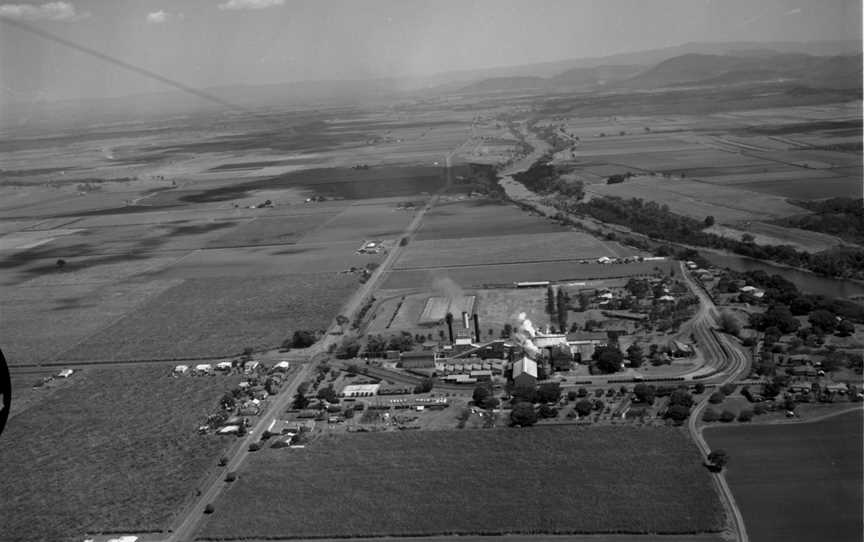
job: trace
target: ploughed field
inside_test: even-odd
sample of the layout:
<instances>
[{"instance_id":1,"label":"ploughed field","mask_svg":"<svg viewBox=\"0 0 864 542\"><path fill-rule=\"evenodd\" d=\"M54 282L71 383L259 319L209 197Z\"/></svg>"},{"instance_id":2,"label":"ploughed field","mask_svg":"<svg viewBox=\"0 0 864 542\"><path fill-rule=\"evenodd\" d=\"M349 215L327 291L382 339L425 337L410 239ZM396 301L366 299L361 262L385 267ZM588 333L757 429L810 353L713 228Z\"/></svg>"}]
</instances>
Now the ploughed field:
<instances>
[{"instance_id":1,"label":"ploughed field","mask_svg":"<svg viewBox=\"0 0 864 542\"><path fill-rule=\"evenodd\" d=\"M864 516L862 468L862 410L842 414L820 421L807 423L706 428L705 436L712 449L722 448L729 453L730 461L726 476L745 521L750 539L754 542L831 540L853 542L862 540Z\"/></svg>"},{"instance_id":2,"label":"ploughed field","mask_svg":"<svg viewBox=\"0 0 864 542\"><path fill-rule=\"evenodd\" d=\"M573 426L446 432L396 432L325 436L301 449L274 449L266 447L252 456L228 491L218 500L200 535L207 539L456 534L485 533L696 533L723 529L722 507L698 452L679 428L581 428Z\"/></svg>"},{"instance_id":3,"label":"ploughed field","mask_svg":"<svg viewBox=\"0 0 864 542\"><path fill-rule=\"evenodd\" d=\"M169 366L87 370L73 375L71 380L31 407L11 418L4 432L0 455L0 477L3 481L3 497L0 501L0 536L3 540L38 541L83 540L85 533L162 531L167 528L175 512L217 461L228 442L212 435L198 435L196 429L214 408L221 394L237 384L240 376L172 378Z\"/></svg>"}]
</instances>

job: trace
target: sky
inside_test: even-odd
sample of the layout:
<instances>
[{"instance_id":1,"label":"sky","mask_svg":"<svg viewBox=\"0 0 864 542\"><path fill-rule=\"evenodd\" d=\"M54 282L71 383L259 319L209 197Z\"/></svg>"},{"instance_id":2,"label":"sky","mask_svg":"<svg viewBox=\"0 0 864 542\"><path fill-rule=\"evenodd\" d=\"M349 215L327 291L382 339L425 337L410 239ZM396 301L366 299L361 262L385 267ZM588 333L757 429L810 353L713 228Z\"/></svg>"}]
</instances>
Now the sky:
<instances>
[{"instance_id":1,"label":"sky","mask_svg":"<svg viewBox=\"0 0 864 542\"><path fill-rule=\"evenodd\" d=\"M229 85L427 75L453 70L465 70L605 55L670 46L695 41L805 41L861 39L861 0L535 0L68 0L56 1L0 0L0 18L17 21L195 88ZM0 94L5 98L78 99L167 90L164 84L0 21Z\"/></svg>"}]
</instances>

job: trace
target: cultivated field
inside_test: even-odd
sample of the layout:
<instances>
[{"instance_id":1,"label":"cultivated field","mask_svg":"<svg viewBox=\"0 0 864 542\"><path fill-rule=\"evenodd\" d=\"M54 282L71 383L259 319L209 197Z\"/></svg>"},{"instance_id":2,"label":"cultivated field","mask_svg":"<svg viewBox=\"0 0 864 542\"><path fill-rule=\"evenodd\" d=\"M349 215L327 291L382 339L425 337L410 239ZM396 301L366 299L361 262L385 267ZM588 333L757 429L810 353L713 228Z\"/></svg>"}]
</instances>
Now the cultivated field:
<instances>
[{"instance_id":1,"label":"cultivated field","mask_svg":"<svg viewBox=\"0 0 864 542\"><path fill-rule=\"evenodd\" d=\"M487 284L506 285L521 281L559 281L599 279L655 274L658 268L667 272L671 263L667 261L654 261L623 264L610 264L563 262L550 261L539 263L522 263L457 267L445 267L426 270L397 270L390 273L382 288L389 289L432 289L435 283L443 278L449 278L463 288L480 287Z\"/></svg>"},{"instance_id":2,"label":"cultivated field","mask_svg":"<svg viewBox=\"0 0 864 542\"><path fill-rule=\"evenodd\" d=\"M584 233L571 231L556 233L521 234L498 237L472 237L440 239L413 242L395 265L393 269L404 269L469 265L480 265L501 263L593 259L603 256L616 257L616 252L612 250L600 239Z\"/></svg>"},{"instance_id":3,"label":"cultivated field","mask_svg":"<svg viewBox=\"0 0 864 542\"><path fill-rule=\"evenodd\" d=\"M681 430L670 428L579 428L571 426L448 432L408 432L325 436L301 450L265 449L252 456L237 480L216 504L216 512L208 519L201 536L212 539L290 537L459 534L480 533L695 533L722 529L722 508L698 453Z\"/></svg>"},{"instance_id":4,"label":"cultivated field","mask_svg":"<svg viewBox=\"0 0 864 542\"><path fill-rule=\"evenodd\" d=\"M230 277L189 279L161 294L114 324L91 336L60 356L64 360L87 360L163 359L207 356L218 357L238 354L246 347L261 348L278 346L296 330L326 329L358 284L356 276L321 273L316 275L286 275L263 277Z\"/></svg>"},{"instance_id":5,"label":"cultivated field","mask_svg":"<svg viewBox=\"0 0 864 542\"><path fill-rule=\"evenodd\" d=\"M438 205L424 217L424 221L416 237L418 241L441 239L460 239L468 237L503 236L522 234L559 233L567 230L563 227L549 220L528 214L511 204L481 199L469 199L469 200L450 202Z\"/></svg>"},{"instance_id":6,"label":"cultivated field","mask_svg":"<svg viewBox=\"0 0 864 542\"><path fill-rule=\"evenodd\" d=\"M173 514L219 457L227 442L213 436L199 436L195 430L214 406L223 392L236 384L240 377L171 378L168 366L81 371L37 405L15 416L4 431L0 457L0 476L5 486L0 504L0 531L4 540L37 541L83 540L85 534L104 530L134 532L159 531L167 528Z\"/></svg>"},{"instance_id":7,"label":"cultivated field","mask_svg":"<svg viewBox=\"0 0 864 542\"><path fill-rule=\"evenodd\" d=\"M862 424L864 417L860 411L835 416L822 421L808 423L707 428L704 435L713 449L722 448L730 454L730 463L726 475L745 520L749 536L754 542L831 540L862 541L862 486Z\"/></svg>"}]
</instances>

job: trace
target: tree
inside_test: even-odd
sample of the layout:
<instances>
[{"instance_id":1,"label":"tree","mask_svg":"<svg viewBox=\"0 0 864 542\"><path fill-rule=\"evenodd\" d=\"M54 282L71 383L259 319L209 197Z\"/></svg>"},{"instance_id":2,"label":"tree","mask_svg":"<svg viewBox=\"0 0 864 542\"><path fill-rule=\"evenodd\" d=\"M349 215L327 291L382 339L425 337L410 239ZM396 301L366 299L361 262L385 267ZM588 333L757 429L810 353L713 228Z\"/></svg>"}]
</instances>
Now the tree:
<instances>
[{"instance_id":1,"label":"tree","mask_svg":"<svg viewBox=\"0 0 864 542\"><path fill-rule=\"evenodd\" d=\"M694 392L697 394L701 394L705 391L705 387L704 383L700 382L698 382L694 387Z\"/></svg>"},{"instance_id":2,"label":"tree","mask_svg":"<svg viewBox=\"0 0 864 542\"><path fill-rule=\"evenodd\" d=\"M399 244L403 247L407 245L409 241L407 237L402 237Z\"/></svg>"},{"instance_id":3,"label":"tree","mask_svg":"<svg viewBox=\"0 0 864 542\"><path fill-rule=\"evenodd\" d=\"M533 404L525 402L520 402L515 404L511 412L511 424L513 425L525 427L535 424L537 420L537 415L533 406Z\"/></svg>"},{"instance_id":4,"label":"tree","mask_svg":"<svg viewBox=\"0 0 864 542\"><path fill-rule=\"evenodd\" d=\"M833 313L824 309L818 309L809 314L808 321L812 327L820 329L824 333L830 333L834 331L837 323L836 319ZM853 327L853 333L854 331L854 325Z\"/></svg>"},{"instance_id":5,"label":"tree","mask_svg":"<svg viewBox=\"0 0 864 542\"><path fill-rule=\"evenodd\" d=\"M715 219L713 216L709 215L707 216L706 216L703 223L706 228L709 228L715 224Z\"/></svg>"},{"instance_id":6,"label":"tree","mask_svg":"<svg viewBox=\"0 0 864 542\"><path fill-rule=\"evenodd\" d=\"M490 397L491 393L488 386L480 384L482 385L477 385L474 389L472 396L475 405L480 406Z\"/></svg>"},{"instance_id":7,"label":"tree","mask_svg":"<svg viewBox=\"0 0 864 542\"><path fill-rule=\"evenodd\" d=\"M686 388L679 388L673 392L670 396L669 403L670 406L682 406L688 409L692 406L694 402L693 398Z\"/></svg>"},{"instance_id":8,"label":"tree","mask_svg":"<svg viewBox=\"0 0 864 542\"><path fill-rule=\"evenodd\" d=\"M726 423L733 421L736 417L733 411L725 410L720 414L720 421Z\"/></svg>"},{"instance_id":9,"label":"tree","mask_svg":"<svg viewBox=\"0 0 864 542\"><path fill-rule=\"evenodd\" d=\"M690 412L690 408L679 404L676 404L669 407L666 412L665 417L679 423L682 422L689 417Z\"/></svg>"},{"instance_id":10,"label":"tree","mask_svg":"<svg viewBox=\"0 0 864 542\"><path fill-rule=\"evenodd\" d=\"M836 329L836 335L843 337L847 337L851 335L855 332L855 326L851 321L847 320L843 320L837 324Z\"/></svg>"},{"instance_id":11,"label":"tree","mask_svg":"<svg viewBox=\"0 0 864 542\"><path fill-rule=\"evenodd\" d=\"M587 399L583 399L576 402L574 406L574 410L581 416L586 416L590 414L593 408L593 402Z\"/></svg>"},{"instance_id":12,"label":"tree","mask_svg":"<svg viewBox=\"0 0 864 542\"><path fill-rule=\"evenodd\" d=\"M551 406L544 403L539 407L538 412L539 416L544 419L552 418L556 417L558 413L557 409Z\"/></svg>"},{"instance_id":13,"label":"tree","mask_svg":"<svg viewBox=\"0 0 864 542\"><path fill-rule=\"evenodd\" d=\"M543 403L552 403L556 402L560 399L561 393L560 385L556 382L542 383L538 389L536 395L536 401Z\"/></svg>"},{"instance_id":14,"label":"tree","mask_svg":"<svg viewBox=\"0 0 864 542\"><path fill-rule=\"evenodd\" d=\"M301 390L298 390L294 397L292 405L294 409L300 410L305 409L308 405L310 401Z\"/></svg>"},{"instance_id":15,"label":"tree","mask_svg":"<svg viewBox=\"0 0 864 542\"><path fill-rule=\"evenodd\" d=\"M339 401L338 397L331 383L329 385L323 388L319 389L317 396L318 399L322 399L330 403L338 403Z\"/></svg>"},{"instance_id":16,"label":"tree","mask_svg":"<svg viewBox=\"0 0 864 542\"><path fill-rule=\"evenodd\" d=\"M595 359L596 367L602 372L606 374L614 373L620 370L623 359L623 354L616 346L607 346L595 349L593 358Z\"/></svg>"},{"instance_id":17,"label":"tree","mask_svg":"<svg viewBox=\"0 0 864 542\"><path fill-rule=\"evenodd\" d=\"M360 344L355 337L343 337L343 338L336 352L336 357L340 359L348 359L355 358L359 352L360 348Z\"/></svg>"},{"instance_id":18,"label":"tree","mask_svg":"<svg viewBox=\"0 0 864 542\"><path fill-rule=\"evenodd\" d=\"M511 336L513 332L512 325L508 323L506 323L503 328L501 334L501 338L507 339Z\"/></svg>"},{"instance_id":19,"label":"tree","mask_svg":"<svg viewBox=\"0 0 864 542\"><path fill-rule=\"evenodd\" d=\"M655 395L655 387L642 383L640 383L635 385L633 392L634 396L638 402L643 402L650 405L653 404Z\"/></svg>"},{"instance_id":20,"label":"tree","mask_svg":"<svg viewBox=\"0 0 864 542\"><path fill-rule=\"evenodd\" d=\"M635 343L628 347L627 352L631 367L638 367L643 363L644 355L642 347L636 343Z\"/></svg>"},{"instance_id":21,"label":"tree","mask_svg":"<svg viewBox=\"0 0 864 542\"><path fill-rule=\"evenodd\" d=\"M709 398L709 402L712 404L718 404L722 403L725 399L725 395L723 393L719 392L714 392Z\"/></svg>"},{"instance_id":22,"label":"tree","mask_svg":"<svg viewBox=\"0 0 864 542\"><path fill-rule=\"evenodd\" d=\"M728 454L722 449L718 449L713 451L709 453L707 458L710 463L715 469L719 471L728 464L729 458Z\"/></svg>"},{"instance_id":23,"label":"tree","mask_svg":"<svg viewBox=\"0 0 864 542\"><path fill-rule=\"evenodd\" d=\"M724 311L720 313L719 325L722 332L735 336L738 336L740 332L740 326L736 318L731 313Z\"/></svg>"},{"instance_id":24,"label":"tree","mask_svg":"<svg viewBox=\"0 0 864 542\"><path fill-rule=\"evenodd\" d=\"M511 394L513 398L513 404L521 402L533 403L537 402L537 391L535 387L531 386L518 386L512 390Z\"/></svg>"},{"instance_id":25,"label":"tree","mask_svg":"<svg viewBox=\"0 0 864 542\"><path fill-rule=\"evenodd\" d=\"M413 390L415 394L428 393L433 389L434 385L434 378L424 378Z\"/></svg>"},{"instance_id":26,"label":"tree","mask_svg":"<svg viewBox=\"0 0 864 542\"><path fill-rule=\"evenodd\" d=\"M738 419L739 422L749 422L752 420L754 413L753 411L744 409L739 412Z\"/></svg>"},{"instance_id":27,"label":"tree","mask_svg":"<svg viewBox=\"0 0 864 542\"><path fill-rule=\"evenodd\" d=\"M306 330L298 330L294 332L292 339L291 346L295 348L306 348L310 346L316 342L316 338L314 333L310 331Z\"/></svg>"},{"instance_id":28,"label":"tree","mask_svg":"<svg viewBox=\"0 0 864 542\"><path fill-rule=\"evenodd\" d=\"M482 407L489 410L497 408L500 406L500 400L493 396L488 396L483 402Z\"/></svg>"},{"instance_id":29,"label":"tree","mask_svg":"<svg viewBox=\"0 0 864 542\"><path fill-rule=\"evenodd\" d=\"M65 267L66 266L66 262L65 260L61 258L56 261L56 267L59 269L61 269Z\"/></svg>"},{"instance_id":30,"label":"tree","mask_svg":"<svg viewBox=\"0 0 864 542\"><path fill-rule=\"evenodd\" d=\"M340 326L343 327L350 321L346 316L339 314L341 315L337 315L336 319L336 323Z\"/></svg>"},{"instance_id":31,"label":"tree","mask_svg":"<svg viewBox=\"0 0 864 542\"><path fill-rule=\"evenodd\" d=\"M711 409L706 409L702 417L703 421L708 422L714 422L719 420L719 414L715 410Z\"/></svg>"},{"instance_id":32,"label":"tree","mask_svg":"<svg viewBox=\"0 0 864 542\"><path fill-rule=\"evenodd\" d=\"M566 371L570 369L573 359L572 353L569 347L565 345L556 345L551 348L550 359L553 371Z\"/></svg>"}]
</instances>

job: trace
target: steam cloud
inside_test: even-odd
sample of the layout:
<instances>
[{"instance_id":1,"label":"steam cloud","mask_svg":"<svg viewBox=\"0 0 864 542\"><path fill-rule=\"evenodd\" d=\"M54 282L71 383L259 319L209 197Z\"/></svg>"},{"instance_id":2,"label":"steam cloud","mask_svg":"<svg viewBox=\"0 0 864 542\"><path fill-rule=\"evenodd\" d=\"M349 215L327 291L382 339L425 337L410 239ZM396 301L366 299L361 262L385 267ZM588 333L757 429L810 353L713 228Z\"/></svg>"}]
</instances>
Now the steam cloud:
<instances>
[{"instance_id":1,"label":"steam cloud","mask_svg":"<svg viewBox=\"0 0 864 542\"><path fill-rule=\"evenodd\" d=\"M526 313L522 312L517 315L518 324L513 337L526 353L529 358L536 359L540 353L540 349L534 344L532 339L536 336L536 330L531 322L527 317Z\"/></svg>"}]
</instances>

